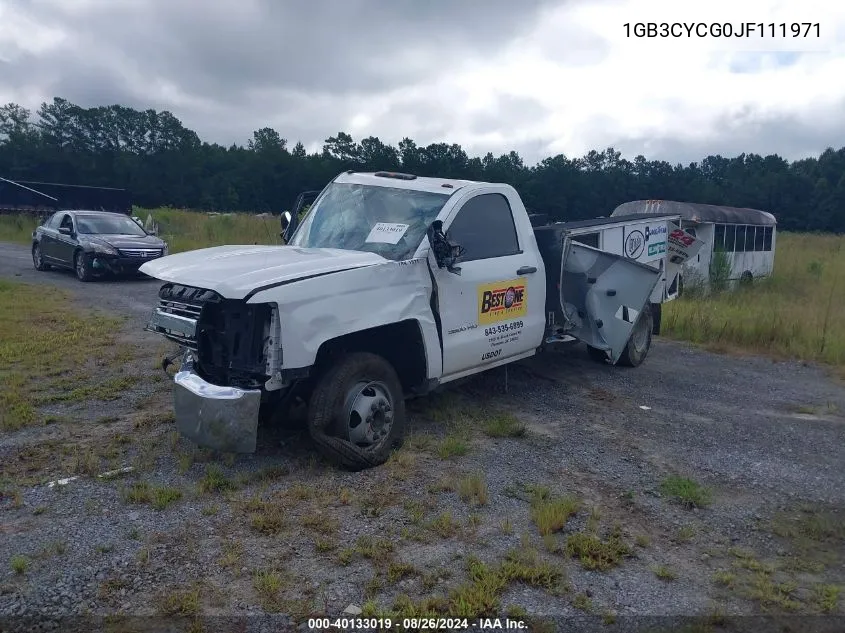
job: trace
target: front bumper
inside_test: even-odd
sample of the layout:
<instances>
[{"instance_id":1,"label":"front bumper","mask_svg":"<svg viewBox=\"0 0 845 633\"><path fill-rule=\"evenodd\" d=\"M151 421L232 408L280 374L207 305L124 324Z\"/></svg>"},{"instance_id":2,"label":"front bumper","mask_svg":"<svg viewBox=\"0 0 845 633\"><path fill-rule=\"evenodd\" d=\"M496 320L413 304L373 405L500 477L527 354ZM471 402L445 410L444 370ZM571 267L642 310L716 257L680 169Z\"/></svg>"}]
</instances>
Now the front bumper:
<instances>
[{"instance_id":1,"label":"front bumper","mask_svg":"<svg viewBox=\"0 0 845 633\"><path fill-rule=\"evenodd\" d=\"M110 272L116 274L131 272L137 272L140 267L145 263L159 258L163 256L145 258L135 257L126 257L94 253L89 256L91 256L93 269L98 272Z\"/></svg>"},{"instance_id":2,"label":"front bumper","mask_svg":"<svg viewBox=\"0 0 845 633\"><path fill-rule=\"evenodd\" d=\"M179 371L175 374L173 391L176 426L180 433L200 446L224 452L251 453L256 450L261 391L214 385L206 381L194 372L191 354L186 353Z\"/></svg>"}]
</instances>

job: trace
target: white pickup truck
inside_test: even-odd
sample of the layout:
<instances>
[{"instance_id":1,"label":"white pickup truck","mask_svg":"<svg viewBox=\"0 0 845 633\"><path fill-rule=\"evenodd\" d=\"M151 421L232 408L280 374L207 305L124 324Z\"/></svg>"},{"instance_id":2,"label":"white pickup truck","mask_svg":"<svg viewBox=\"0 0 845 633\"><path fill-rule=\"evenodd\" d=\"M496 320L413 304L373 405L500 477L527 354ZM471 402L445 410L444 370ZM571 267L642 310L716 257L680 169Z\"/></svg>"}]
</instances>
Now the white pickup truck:
<instances>
[{"instance_id":1,"label":"white pickup truck","mask_svg":"<svg viewBox=\"0 0 845 633\"><path fill-rule=\"evenodd\" d=\"M165 282L147 328L185 347L180 366L174 377L174 404L177 429L199 445L222 451L254 452L260 412L284 410L294 399L307 403L309 431L320 451L335 462L353 469L381 465L402 442L405 430L405 398L426 393L446 382L526 358L557 342L583 341L594 359L609 364L640 365L651 345L652 321L649 298L661 273L652 267L572 240L564 225L534 226L515 188L505 184L422 177L392 172L359 173L350 171L339 174L320 193L301 222L287 214L289 243L277 246L220 246L170 255L142 265L141 271Z\"/></svg>"}]
</instances>

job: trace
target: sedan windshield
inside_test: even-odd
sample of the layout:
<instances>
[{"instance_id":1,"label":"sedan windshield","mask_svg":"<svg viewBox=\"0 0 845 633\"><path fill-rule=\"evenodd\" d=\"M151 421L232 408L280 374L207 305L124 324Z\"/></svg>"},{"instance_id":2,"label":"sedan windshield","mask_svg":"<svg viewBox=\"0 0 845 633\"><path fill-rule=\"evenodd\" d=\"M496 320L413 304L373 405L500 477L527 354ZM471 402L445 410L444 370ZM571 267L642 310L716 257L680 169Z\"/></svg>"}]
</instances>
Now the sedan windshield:
<instances>
[{"instance_id":1,"label":"sedan windshield","mask_svg":"<svg viewBox=\"0 0 845 633\"><path fill-rule=\"evenodd\" d=\"M129 217L116 214L112 216L98 215L76 215L77 229L80 234L115 234L139 236L143 236L147 234L136 222Z\"/></svg>"},{"instance_id":2,"label":"sedan windshield","mask_svg":"<svg viewBox=\"0 0 845 633\"><path fill-rule=\"evenodd\" d=\"M317 199L290 242L293 246L343 249L372 252L395 261L411 258L427 232L428 225L436 218L451 194L445 194L369 185L332 183L322 195Z\"/></svg>"}]
</instances>

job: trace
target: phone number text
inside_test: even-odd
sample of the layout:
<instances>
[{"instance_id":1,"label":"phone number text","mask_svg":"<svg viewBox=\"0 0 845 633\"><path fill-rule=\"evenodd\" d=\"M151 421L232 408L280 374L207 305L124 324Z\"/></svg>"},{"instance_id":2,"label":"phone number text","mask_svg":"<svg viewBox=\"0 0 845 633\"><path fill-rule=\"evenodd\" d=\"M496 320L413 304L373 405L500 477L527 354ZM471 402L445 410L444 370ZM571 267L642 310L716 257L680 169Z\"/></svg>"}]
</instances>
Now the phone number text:
<instances>
[{"instance_id":1,"label":"phone number text","mask_svg":"<svg viewBox=\"0 0 845 633\"><path fill-rule=\"evenodd\" d=\"M510 323L485 328L484 333L485 337L500 333L502 333L520 329L524 326L522 321L515 321Z\"/></svg>"}]
</instances>

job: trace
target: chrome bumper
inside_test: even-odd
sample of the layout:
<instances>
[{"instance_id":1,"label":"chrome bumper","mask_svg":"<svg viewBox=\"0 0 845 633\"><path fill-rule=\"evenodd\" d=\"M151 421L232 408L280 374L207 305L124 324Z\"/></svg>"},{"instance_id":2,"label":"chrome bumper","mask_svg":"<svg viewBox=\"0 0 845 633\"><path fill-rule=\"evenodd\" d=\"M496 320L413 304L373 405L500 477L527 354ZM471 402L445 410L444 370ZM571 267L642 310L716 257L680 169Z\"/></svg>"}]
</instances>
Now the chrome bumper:
<instances>
[{"instance_id":1,"label":"chrome bumper","mask_svg":"<svg viewBox=\"0 0 845 633\"><path fill-rule=\"evenodd\" d=\"M179 371L175 374L173 391L176 426L180 433L200 446L224 452L251 453L256 450L257 434L261 391L213 385L194 373L191 356L188 352L184 357Z\"/></svg>"}]
</instances>

